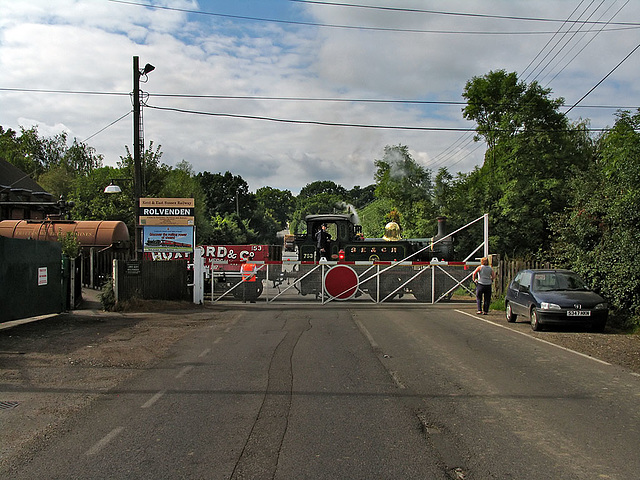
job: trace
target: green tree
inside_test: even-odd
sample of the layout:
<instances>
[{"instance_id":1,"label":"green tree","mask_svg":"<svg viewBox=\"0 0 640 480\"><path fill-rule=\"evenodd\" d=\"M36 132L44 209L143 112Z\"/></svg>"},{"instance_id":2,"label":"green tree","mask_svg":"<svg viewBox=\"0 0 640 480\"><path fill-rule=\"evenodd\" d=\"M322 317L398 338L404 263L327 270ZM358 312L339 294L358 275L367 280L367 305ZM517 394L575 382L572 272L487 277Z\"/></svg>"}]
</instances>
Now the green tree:
<instances>
[{"instance_id":1,"label":"green tree","mask_svg":"<svg viewBox=\"0 0 640 480\"><path fill-rule=\"evenodd\" d=\"M258 209L264 212L272 218L277 224L281 230L286 227L295 206L295 200L292 194L289 190L281 190L271 187L266 186L260 188L255 192Z\"/></svg>"},{"instance_id":2,"label":"green tree","mask_svg":"<svg viewBox=\"0 0 640 480\"><path fill-rule=\"evenodd\" d=\"M318 214L347 213L347 207L348 195L346 189L332 181L317 181L308 184L301 189L300 193L296 198L296 203L295 210L291 216L291 231L297 233L302 233L306 226L304 219L307 215Z\"/></svg>"},{"instance_id":3,"label":"green tree","mask_svg":"<svg viewBox=\"0 0 640 480\"><path fill-rule=\"evenodd\" d=\"M553 244L554 255L563 263L579 272L603 292L614 308L626 318L627 326L640 326L640 208L640 109L634 115L626 111L618 112L615 126L598 139L596 161L592 163L583 172L578 172L570 184L571 188L567 208L556 215L552 224L556 238Z\"/></svg>"},{"instance_id":4,"label":"green tree","mask_svg":"<svg viewBox=\"0 0 640 480\"><path fill-rule=\"evenodd\" d=\"M216 173L205 172L197 173L196 177L200 183L205 194L207 202L208 212L212 218L218 215L223 217L235 213L241 218L251 218L252 213L255 209L256 204L254 195L250 193L248 184L241 176L237 176L228 171L223 174Z\"/></svg>"},{"instance_id":5,"label":"green tree","mask_svg":"<svg viewBox=\"0 0 640 480\"><path fill-rule=\"evenodd\" d=\"M550 89L544 89L535 81L528 85L524 82L519 81L515 72L508 73L504 70L492 71L481 77L473 77L466 85L462 96L467 99L467 104L463 111L463 117L476 122L478 138L483 136L489 146L493 147L500 141L517 135L523 130L535 131L539 129L546 131L552 128L564 129L567 120L557 110L564 102L563 98L549 99Z\"/></svg>"},{"instance_id":6,"label":"green tree","mask_svg":"<svg viewBox=\"0 0 640 480\"><path fill-rule=\"evenodd\" d=\"M65 150L64 154L60 163L69 171L73 172L77 175L84 175L88 174L96 168L103 166L103 154L97 154L95 149L81 142L74 138L71 146Z\"/></svg>"},{"instance_id":7,"label":"green tree","mask_svg":"<svg viewBox=\"0 0 640 480\"><path fill-rule=\"evenodd\" d=\"M205 243L204 239L209 238L212 232L212 225L208 213L206 202L206 197L199 182L194 173L191 165L187 162L183 160L176 165L176 167L169 170L164 178L164 182L158 194L158 198L193 198L195 207L194 210L195 223L196 243Z\"/></svg>"},{"instance_id":8,"label":"green tree","mask_svg":"<svg viewBox=\"0 0 640 480\"><path fill-rule=\"evenodd\" d=\"M209 244L248 244L253 243L257 235L253 232L243 222L239 221L237 215L233 214L225 216L217 215L211 219L212 229L210 235L205 242Z\"/></svg>"},{"instance_id":9,"label":"green tree","mask_svg":"<svg viewBox=\"0 0 640 480\"><path fill-rule=\"evenodd\" d=\"M159 193L162 189L169 171L172 169L161 161L163 154L161 150L161 144L154 148L154 142L150 140L149 145L141 155L141 189L142 197L160 197ZM135 175L134 160L131 152L128 146L125 146L126 155L120 157L118 165L126 179L131 179L131 189L127 188L127 194L131 193L131 200L133 203L133 187L132 183Z\"/></svg>"},{"instance_id":10,"label":"green tree","mask_svg":"<svg viewBox=\"0 0 640 480\"><path fill-rule=\"evenodd\" d=\"M332 181L324 180L326 181L315 181L304 186L299 193L298 198L301 199L313 197L322 194L328 194L340 198L343 202L347 197L347 190L341 186Z\"/></svg>"},{"instance_id":11,"label":"green tree","mask_svg":"<svg viewBox=\"0 0 640 480\"><path fill-rule=\"evenodd\" d=\"M42 143L35 126L28 130L23 128L20 129L20 136L13 129L4 130L0 126L0 154L4 159L18 168L35 180L45 171L44 165L42 160L44 156Z\"/></svg>"},{"instance_id":12,"label":"green tree","mask_svg":"<svg viewBox=\"0 0 640 480\"><path fill-rule=\"evenodd\" d=\"M517 80L516 74L500 70L481 77L475 77L467 83L463 96L469 101L463 112L464 117L477 123L478 140L483 137L488 145L483 165L466 176L458 185L468 200L469 220L489 212L492 233L490 249L515 256L532 256L548 250L550 245L549 221L552 214L562 208L566 200L568 182L575 169L584 169L593 156L592 144L584 123L572 124L557 110L563 99L550 99L550 90L541 88L535 81L529 85Z\"/></svg>"},{"instance_id":13,"label":"green tree","mask_svg":"<svg viewBox=\"0 0 640 480\"><path fill-rule=\"evenodd\" d=\"M360 209L358 213L363 230L364 236L368 238L381 238L384 234L386 222L386 217L394 207L392 201L386 197L382 199L378 199L368 204L365 208Z\"/></svg>"},{"instance_id":14,"label":"green tree","mask_svg":"<svg viewBox=\"0 0 640 480\"><path fill-rule=\"evenodd\" d=\"M125 222L132 233L135 223L136 212L134 208L133 195L131 182L119 183L122 189L122 194L105 194L104 189L114 179L121 179L126 178L122 169L111 167L103 167L95 169L87 175L77 179L72 190L69 195L69 199L75 204L71 212L73 218L77 220L117 220Z\"/></svg>"},{"instance_id":15,"label":"green tree","mask_svg":"<svg viewBox=\"0 0 640 480\"><path fill-rule=\"evenodd\" d=\"M377 170L374 176L376 183L375 197L389 199L392 204L400 213L400 224L403 237L429 237L433 235L436 223L436 212L433 202L433 185L431 179L431 172L417 163L410 154L407 145L385 146L383 159L374 161Z\"/></svg>"},{"instance_id":16,"label":"green tree","mask_svg":"<svg viewBox=\"0 0 640 480\"><path fill-rule=\"evenodd\" d=\"M0 127L0 156L27 174L36 181L48 192L57 197L62 196L67 197L72 189L75 179L89 173L94 169L102 166L103 156L96 154L95 149L74 139L71 146L67 147L67 134L64 132L49 138L40 137L36 126L29 129L21 128L21 135L10 129L6 131Z\"/></svg>"},{"instance_id":17,"label":"green tree","mask_svg":"<svg viewBox=\"0 0 640 480\"><path fill-rule=\"evenodd\" d=\"M376 200L375 194L376 184L372 184L365 187L355 186L347 192L347 194L349 201L355 208L359 209L364 207Z\"/></svg>"}]
</instances>

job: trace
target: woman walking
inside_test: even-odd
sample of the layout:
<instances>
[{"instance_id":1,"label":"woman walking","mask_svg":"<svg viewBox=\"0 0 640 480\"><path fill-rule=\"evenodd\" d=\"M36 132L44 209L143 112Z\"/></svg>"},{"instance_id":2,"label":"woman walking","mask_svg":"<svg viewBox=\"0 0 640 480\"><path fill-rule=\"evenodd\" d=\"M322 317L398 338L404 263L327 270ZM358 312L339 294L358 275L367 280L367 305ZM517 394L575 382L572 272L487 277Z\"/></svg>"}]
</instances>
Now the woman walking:
<instances>
[{"instance_id":1,"label":"woman walking","mask_svg":"<svg viewBox=\"0 0 640 480\"><path fill-rule=\"evenodd\" d=\"M484 256L481 260L481 264L473 271L472 278L477 285L476 290L477 310L477 314L488 314L491 298L492 284L496 276L495 273L489 264L488 258Z\"/></svg>"}]
</instances>

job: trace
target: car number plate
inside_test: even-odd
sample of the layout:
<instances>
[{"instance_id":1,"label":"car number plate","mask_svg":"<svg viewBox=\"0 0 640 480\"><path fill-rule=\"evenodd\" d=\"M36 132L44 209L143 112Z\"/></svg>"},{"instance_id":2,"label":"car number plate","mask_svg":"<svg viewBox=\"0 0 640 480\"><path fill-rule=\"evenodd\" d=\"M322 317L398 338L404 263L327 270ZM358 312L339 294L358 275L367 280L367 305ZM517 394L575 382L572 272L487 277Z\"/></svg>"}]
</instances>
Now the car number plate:
<instances>
[{"instance_id":1,"label":"car number plate","mask_svg":"<svg viewBox=\"0 0 640 480\"><path fill-rule=\"evenodd\" d=\"M587 310L571 310L567 311L567 316L591 316L591 311Z\"/></svg>"}]
</instances>

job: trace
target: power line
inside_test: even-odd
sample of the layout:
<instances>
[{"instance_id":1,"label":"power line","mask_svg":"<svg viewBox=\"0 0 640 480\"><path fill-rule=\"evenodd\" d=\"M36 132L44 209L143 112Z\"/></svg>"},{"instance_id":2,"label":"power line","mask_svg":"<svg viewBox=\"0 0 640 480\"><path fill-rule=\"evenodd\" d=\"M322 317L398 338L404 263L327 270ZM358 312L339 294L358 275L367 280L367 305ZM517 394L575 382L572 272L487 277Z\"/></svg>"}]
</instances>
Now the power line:
<instances>
[{"instance_id":1,"label":"power line","mask_svg":"<svg viewBox=\"0 0 640 480\"><path fill-rule=\"evenodd\" d=\"M442 101L399 99L343 98L329 97L294 97L272 96L248 95L211 95L203 94L199 95L191 94L170 94L154 93L153 97L180 98L211 99L232 100L241 100L290 101L313 102L371 103L392 104L440 105L466 105L466 102L458 101Z\"/></svg>"},{"instance_id":2,"label":"power line","mask_svg":"<svg viewBox=\"0 0 640 480\"><path fill-rule=\"evenodd\" d=\"M17 88L12 88L0 87L0 91L14 92L29 93L45 93L68 94L97 95L127 96L131 93L116 92L94 91L81 91L63 90L41 89Z\"/></svg>"},{"instance_id":3,"label":"power line","mask_svg":"<svg viewBox=\"0 0 640 480\"><path fill-rule=\"evenodd\" d=\"M253 95L225 95L191 94L153 93L148 95L152 97L169 98L200 99L225 100L277 101L306 102L366 103L390 104L460 106L468 105L466 101L441 101L406 99L347 98L325 97L296 97ZM12 88L0 87L0 91L27 93L82 95L129 96L132 93L116 92L57 90L44 89ZM608 105L583 105L576 108L616 109L633 110L640 106ZM570 106L564 104L560 106Z\"/></svg>"},{"instance_id":4,"label":"power line","mask_svg":"<svg viewBox=\"0 0 640 480\"><path fill-rule=\"evenodd\" d=\"M534 68L530 75L538 68L541 67L540 71L534 76L534 80L538 78L542 73L542 72L548 68L551 63L575 36L577 32L572 32L569 30L561 32L561 28L554 36L553 38L558 37L553 45ZM592 0L578 15L578 19L585 15L596 0ZM567 19L565 24L572 22L571 17L585 0L581 0L580 4L571 14ZM553 57L546 64L542 64L551 56ZM585 24L581 24L579 29L580 31ZM586 19L590 19L594 12ZM555 49L558 48L558 49L554 56ZM570 33L574 36L569 37ZM568 40L564 40L568 37Z\"/></svg>"},{"instance_id":5,"label":"power line","mask_svg":"<svg viewBox=\"0 0 640 480\"><path fill-rule=\"evenodd\" d=\"M113 3L135 6L186 13L241 20L276 23L281 24L353 30L407 33L451 34L484 35L492 36L501 35L537 35L554 33L547 31L494 31L496 30L482 31L444 30L420 29L411 29L391 27L376 27L356 25L331 24L325 23L288 20L267 18L209 12L198 10L164 6L123 0L107 0ZM606 29L608 31L614 31L640 28L640 24L629 24Z\"/></svg>"},{"instance_id":6,"label":"power line","mask_svg":"<svg viewBox=\"0 0 640 480\"><path fill-rule=\"evenodd\" d=\"M334 122L311 120L303 120L287 119L255 115L226 113L218 112L209 112L173 107L164 107L153 105L146 105L147 108L163 111L215 117L219 117L254 120L260 120L281 123L301 125L311 125L337 127L346 127L374 129L420 131L459 132L475 132L475 128L451 127L408 126L371 124L364 124L341 122ZM588 128L587 131L593 131L600 132L608 130L607 128ZM551 130L535 129L529 131L549 132Z\"/></svg>"},{"instance_id":7,"label":"power line","mask_svg":"<svg viewBox=\"0 0 640 480\"><path fill-rule=\"evenodd\" d=\"M406 126L390 125L361 124L338 122L330 122L310 120L297 120L263 116L240 114L209 112L199 111L173 107L164 107L147 105L148 108L159 110L216 117L221 117L241 119L261 120L280 123L303 125L316 125L321 126L344 127L379 129L398 130L431 131L463 131L470 132L475 130L473 128L439 127Z\"/></svg>"},{"instance_id":8,"label":"power line","mask_svg":"<svg viewBox=\"0 0 640 480\"><path fill-rule=\"evenodd\" d=\"M82 139L82 143L86 143L87 141L101 133L118 122L125 118L132 113L132 109L130 111L123 115L117 119L88 137L83 140Z\"/></svg>"},{"instance_id":9,"label":"power line","mask_svg":"<svg viewBox=\"0 0 640 480\"><path fill-rule=\"evenodd\" d=\"M287 0L296 3L300 3L354 8L411 13L422 13L436 15L466 17L511 20L558 23L566 23L566 20L536 17L525 17L504 15L471 13L465 12L452 12L411 8L380 6L334 2L315 0ZM634 22L616 22L610 24L630 26L639 26L640 23ZM597 24L606 22L590 21L572 21L568 23L579 24Z\"/></svg>"},{"instance_id":10,"label":"power line","mask_svg":"<svg viewBox=\"0 0 640 480\"><path fill-rule=\"evenodd\" d=\"M574 105L565 112L565 116L574 108L591 93L601 84L618 68L639 48L640 48L640 44L639 44L623 59L606 75L595 85L577 101Z\"/></svg>"},{"instance_id":11,"label":"power line","mask_svg":"<svg viewBox=\"0 0 640 480\"><path fill-rule=\"evenodd\" d=\"M569 16L558 28L556 32L547 42L534 58L530 62L524 70L523 70L521 75L524 75L525 73L533 64L547 47L552 41L560 32L566 23L568 23L569 19L578 9L584 0L581 0L580 4L573 10ZM526 78L524 78L525 83L529 77L533 72L533 69Z\"/></svg>"},{"instance_id":12,"label":"power line","mask_svg":"<svg viewBox=\"0 0 640 480\"><path fill-rule=\"evenodd\" d=\"M554 80L589 46L602 31L602 27L596 34L592 36L572 58L548 81L546 85L547 86ZM628 0L612 15L611 20L630 2ZM562 57L561 61L578 45L576 44ZM604 14L612 7L610 6L602 15L600 18L604 17ZM544 80L549 73L548 73L540 80ZM587 33L583 34L583 39L586 34Z\"/></svg>"},{"instance_id":13,"label":"power line","mask_svg":"<svg viewBox=\"0 0 640 480\"><path fill-rule=\"evenodd\" d=\"M600 21L611 7L608 7L600 17L597 22L591 22L590 19L603 4L605 0L602 0L599 4L586 20L579 20L590 8L596 2L593 0L578 16L578 20L572 20L571 18L580 8L583 4L585 0L581 0L568 17L562 24L555 33L527 66L522 73L527 71L542 54L552 42L554 38L559 37L555 44L531 71L524 80L526 81L534 72L553 52L563 39L571 32L568 30L562 33L560 33L566 25L580 23L580 27L578 31L585 25L590 24L592 29L596 24L602 24ZM595 38L605 28L602 27L555 75L547 84L551 83ZM535 78L541 75L566 47L576 35L575 32L570 39L556 52L552 59L541 68ZM628 4L628 0L603 24L605 25L612 23L613 19ZM580 102L577 102L564 113L565 117ZM561 60L557 62L556 67L567 56L569 52L575 48L575 43L570 51L563 56ZM583 32L582 37L583 38L590 32ZM549 74L547 73L543 79Z\"/></svg>"}]
</instances>

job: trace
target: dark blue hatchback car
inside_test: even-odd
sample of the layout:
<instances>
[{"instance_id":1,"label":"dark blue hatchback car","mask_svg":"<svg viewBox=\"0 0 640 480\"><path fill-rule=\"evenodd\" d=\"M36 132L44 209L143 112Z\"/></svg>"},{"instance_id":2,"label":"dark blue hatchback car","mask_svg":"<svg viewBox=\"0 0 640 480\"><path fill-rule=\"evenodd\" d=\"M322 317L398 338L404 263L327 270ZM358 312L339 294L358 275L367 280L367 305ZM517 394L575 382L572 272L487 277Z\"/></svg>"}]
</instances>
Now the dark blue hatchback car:
<instances>
[{"instance_id":1,"label":"dark blue hatchback car","mask_svg":"<svg viewBox=\"0 0 640 480\"><path fill-rule=\"evenodd\" d=\"M523 316L529 320L534 331L540 330L546 325L570 325L590 327L593 331L603 331L608 317L608 304L601 296L588 288L580 276L569 270L545 270L532 269L519 271L509 286L505 298L507 322L515 322L518 316Z\"/></svg>"}]
</instances>

